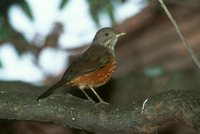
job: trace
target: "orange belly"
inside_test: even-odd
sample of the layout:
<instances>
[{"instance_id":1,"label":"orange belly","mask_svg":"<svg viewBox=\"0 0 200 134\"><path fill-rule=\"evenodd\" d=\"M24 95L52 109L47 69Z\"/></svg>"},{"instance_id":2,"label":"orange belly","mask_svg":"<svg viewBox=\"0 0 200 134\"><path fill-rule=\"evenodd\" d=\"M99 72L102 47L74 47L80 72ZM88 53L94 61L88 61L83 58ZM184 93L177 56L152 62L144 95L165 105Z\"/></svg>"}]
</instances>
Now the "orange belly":
<instances>
[{"instance_id":1,"label":"orange belly","mask_svg":"<svg viewBox=\"0 0 200 134\"><path fill-rule=\"evenodd\" d=\"M103 68L100 69L93 72L91 72L82 76L76 78L71 81L67 84L71 84L71 85L79 87L81 89L89 88L89 85L93 87L98 87L102 85L103 85L109 81L112 76L113 72L114 72L116 67L116 62L114 58L112 61Z\"/></svg>"}]
</instances>

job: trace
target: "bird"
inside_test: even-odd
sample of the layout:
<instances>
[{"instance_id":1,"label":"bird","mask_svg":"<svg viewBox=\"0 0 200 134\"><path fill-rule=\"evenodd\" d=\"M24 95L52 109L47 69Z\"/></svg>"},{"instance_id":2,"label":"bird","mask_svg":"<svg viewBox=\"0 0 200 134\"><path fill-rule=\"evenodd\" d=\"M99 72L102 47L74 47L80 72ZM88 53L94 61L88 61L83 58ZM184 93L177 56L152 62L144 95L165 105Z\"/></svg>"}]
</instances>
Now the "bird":
<instances>
[{"instance_id":1,"label":"bird","mask_svg":"<svg viewBox=\"0 0 200 134\"><path fill-rule=\"evenodd\" d=\"M61 79L38 97L37 100L39 100L47 97L53 93L57 88L65 86L74 87L76 87L80 89L89 100L92 100L89 96L85 91L85 89L91 89L94 94L95 94L99 101L99 103L107 103L96 93L95 89L105 84L109 81L113 74L116 68L115 46L117 42L119 37L120 37L126 34L125 33L116 31L112 28L108 27L106 27L97 31L97 32L94 37L90 47L84 52L75 60L71 63L64 73Z\"/></svg>"}]
</instances>

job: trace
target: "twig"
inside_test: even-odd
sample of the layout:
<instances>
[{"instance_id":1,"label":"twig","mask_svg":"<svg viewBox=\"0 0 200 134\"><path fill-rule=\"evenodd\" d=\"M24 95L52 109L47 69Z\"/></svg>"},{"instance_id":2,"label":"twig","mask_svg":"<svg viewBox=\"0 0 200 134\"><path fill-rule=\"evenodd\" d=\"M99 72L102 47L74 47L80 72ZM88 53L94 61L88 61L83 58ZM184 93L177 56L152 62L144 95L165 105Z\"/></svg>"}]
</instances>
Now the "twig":
<instances>
[{"instance_id":1,"label":"twig","mask_svg":"<svg viewBox=\"0 0 200 134\"><path fill-rule=\"evenodd\" d=\"M200 70L200 63L198 59L195 55L191 47L184 37L180 30L180 29L174 18L172 16L168 9L163 1L164 0L158 0L165 11L170 20L175 28L175 29L182 41L185 47L188 51L192 57L195 63L196 63Z\"/></svg>"}]
</instances>

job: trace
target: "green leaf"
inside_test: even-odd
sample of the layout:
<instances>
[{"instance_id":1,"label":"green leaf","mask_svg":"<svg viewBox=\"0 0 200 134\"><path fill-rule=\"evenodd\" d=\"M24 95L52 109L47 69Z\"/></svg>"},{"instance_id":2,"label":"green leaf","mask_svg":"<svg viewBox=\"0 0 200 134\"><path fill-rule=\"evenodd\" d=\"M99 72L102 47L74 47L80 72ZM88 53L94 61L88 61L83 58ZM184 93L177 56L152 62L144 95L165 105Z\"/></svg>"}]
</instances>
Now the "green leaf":
<instances>
[{"instance_id":1,"label":"green leaf","mask_svg":"<svg viewBox=\"0 0 200 134\"><path fill-rule=\"evenodd\" d=\"M99 23L99 18L102 13L107 15L109 18L109 20L113 23L111 24L115 24L116 20L115 15L115 7L113 7L117 5L115 4L121 4L127 1L125 0L88 0L86 1L89 6L90 14L94 22L98 25L99 25L100 21Z\"/></svg>"},{"instance_id":2,"label":"green leaf","mask_svg":"<svg viewBox=\"0 0 200 134\"><path fill-rule=\"evenodd\" d=\"M116 22L114 14L115 10L113 4L110 2L108 2L106 9L109 17L113 25L115 22Z\"/></svg>"},{"instance_id":3,"label":"green leaf","mask_svg":"<svg viewBox=\"0 0 200 134\"><path fill-rule=\"evenodd\" d=\"M99 20L99 16L98 12L93 9L90 10L91 16L94 22L98 25L100 24Z\"/></svg>"},{"instance_id":4,"label":"green leaf","mask_svg":"<svg viewBox=\"0 0 200 134\"><path fill-rule=\"evenodd\" d=\"M122 3L124 3L128 0L121 0Z\"/></svg>"},{"instance_id":5,"label":"green leaf","mask_svg":"<svg viewBox=\"0 0 200 134\"><path fill-rule=\"evenodd\" d=\"M4 67L3 66L1 60L0 61L0 68Z\"/></svg>"},{"instance_id":6,"label":"green leaf","mask_svg":"<svg viewBox=\"0 0 200 134\"><path fill-rule=\"evenodd\" d=\"M1 40L7 37L8 35L6 29L7 28L3 25L1 26L0 27L0 38Z\"/></svg>"},{"instance_id":7,"label":"green leaf","mask_svg":"<svg viewBox=\"0 0 200 134\"><path fill-rule=\"evenodd\" d=\"M65 7L69 0L62 0L59 6L60 11L61 10Z\"/></svg>"},{"instance_id":8,"label":"green leaf","mask_svg":"<svg viewBox=\"0 0 200 134\"><path fill-rule=\"evenodd\" d=\"M87 2L89 6L90 14L94 22L99 26L100 22L99 21L99 14L101 9L101 5L99 3L102 1L91 0L87 0Z\"/></svg>"},{"instance_id":9,"label":"green leaf","mask_svg":"<svg viewBox=\"0 0 200 134\"><path fill-rule=\"evenodd\" d=\"M23 0L23 2L22 0L20 4L19 2L19 5L27 16L32 22L34 18L30 7L26 0Z\"/></svg>"}]
</instances>

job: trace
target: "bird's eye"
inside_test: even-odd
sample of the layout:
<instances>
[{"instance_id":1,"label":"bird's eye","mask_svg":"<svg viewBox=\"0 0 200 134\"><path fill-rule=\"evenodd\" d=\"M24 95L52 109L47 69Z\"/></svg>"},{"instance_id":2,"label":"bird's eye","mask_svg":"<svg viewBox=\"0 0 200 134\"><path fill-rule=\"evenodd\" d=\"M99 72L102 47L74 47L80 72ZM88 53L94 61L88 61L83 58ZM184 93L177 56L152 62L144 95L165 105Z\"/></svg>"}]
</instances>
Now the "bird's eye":
<instances>
[{"instance_id":1,"label":"bird's eye","mask_svg":"<svg viewBox=\"0 0 200 134\"><path fill-rule=\"evenodd\" d=\"M109 33L105 33L105 36L109 36L110 34Z\"/></svg>"}]
</instances>

